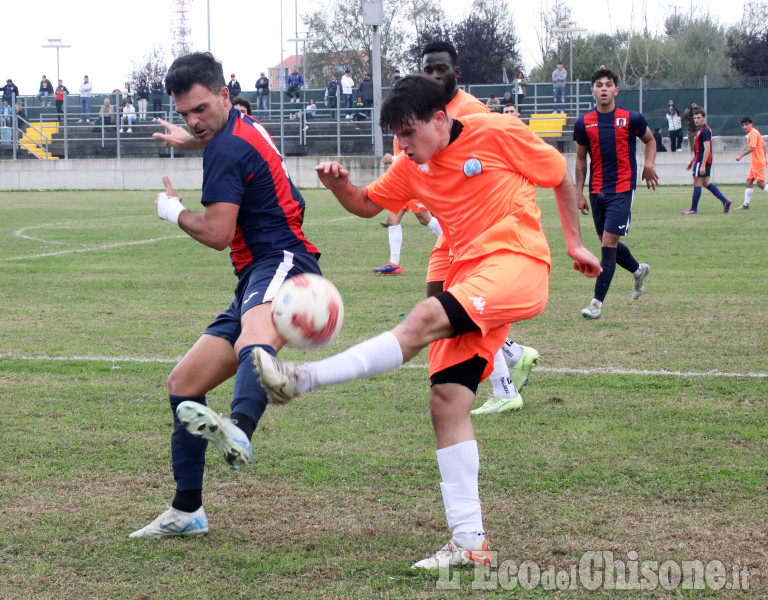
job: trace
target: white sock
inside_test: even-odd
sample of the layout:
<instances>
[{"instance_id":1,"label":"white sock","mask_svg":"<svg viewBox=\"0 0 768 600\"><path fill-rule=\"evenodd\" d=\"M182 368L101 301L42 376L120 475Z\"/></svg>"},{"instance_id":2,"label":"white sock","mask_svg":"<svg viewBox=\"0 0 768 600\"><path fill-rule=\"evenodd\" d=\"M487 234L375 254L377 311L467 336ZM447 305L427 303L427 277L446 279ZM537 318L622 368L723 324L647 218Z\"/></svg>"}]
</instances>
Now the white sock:
<instances>
[{"instance_id":1,"label":"white sock","mask_svg":"<svg viewBox=\"0 0 768 600\"><path fill-rule=\"evenodd\" d=\"M369 377L397 368L403 364L403 355L399 342L392 332L386 332L354 346L343 352L322 360L306 364L309 369L309 376L307 381L300 384L298 392L305 392L319 387L341 383Z\"/></svg>"},{"instance_id":2,"label":"white sock","mask_svg":"<svg viewBox=\"0 0 768 600\"><path fill-rule=\"evenodd\" d=\"M440 484L448 525L457 541L466 548L475 549L474 541L483 542L484 536L478 486L479 456L476 440L469 440L435 451L442 480Z\"/></svg>"},{"instance_id":3,"label":"white sock","mask_svg":"<svg viewBox=\"0 0 768 600\"><path fill-rule=\"evenodd\" d=\"M523 347L517 343L507 338L501 349L504 354L507 365L512 366L522 358L523 352Z\"/></svg>"},{"instance_id":4,"label":"white sock","mask_svg":"<svg viewBox=\"0 0 768 600\"><path fill-rule=\"evenodd\" d=\"M768 193L768 185L765 185L762 189L762 191Z\"/></svg>"},{"instance_id":5,"label":"white sock","mask_svg":"<svg viewBox=\"0 0 768 600\"><path fill-rule=\"evenodd\" d=\"M400 265L400 255L402 244L402 229L401 224L389 226L388 229L390 252L390 263L394 265Z\"/></svg>"},{"instance_id":6,"label":"white sock","mask_svg":"<svg viewBox=\"0 0 768 600\"><path fill-rule=\"evenodd\" d=\"M748 206L752 197L753 193L753 188L747 188L745 189L744 200L744 206Z\"/></svg>"},{"instance_id":7,"label":"white sock","mask_svg":"<svg viewBox=\"0 0 768 600\"><path fill-rule=\"evenodd\" d=\"M425 225L433 234L435 237L439 237L442 233L441 227L439 223L435 217L432 217L430 221Z\"/></svg>"},{"instance_id":8,"label":"white sock","mask_svg":"<svg viewBox=\"0 0 768 600\"><path fill-rule=\"evenodd\" d=\"M493 392L494 396L505 398L513 398L518 394L511 380L505 356L501 348L494 356L494 369L490 376L493 388Z\"/></svg>"}]
</instances>

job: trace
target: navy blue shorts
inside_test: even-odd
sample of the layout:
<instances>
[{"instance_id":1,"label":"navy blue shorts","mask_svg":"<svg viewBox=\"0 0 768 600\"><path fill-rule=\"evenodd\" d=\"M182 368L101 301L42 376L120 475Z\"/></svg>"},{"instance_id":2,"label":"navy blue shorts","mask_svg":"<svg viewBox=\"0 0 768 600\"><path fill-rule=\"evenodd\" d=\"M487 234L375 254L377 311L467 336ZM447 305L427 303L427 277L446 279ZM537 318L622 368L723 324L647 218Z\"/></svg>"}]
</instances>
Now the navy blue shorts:
<instances>
[{"instance_id":1,"label":"navy blue shorts","mask_svg":"<svg viewBox=\"0 0 768 600\"><path fill-rule=\"evenodd\" d=\"M303 253L293 253L285 251L259 259L245 274L241 275L235 291L235 297L227 310L220 314L203 333L226 339L233 345L241 333L241 316L251 308L273 300L279 288L286 279L302 273L313 273L321 275L317 257L313 254Z\"/></svg>"},{"instance_id":2,"label":"navy blue shorts","mask_svg":"<svg viewBox=\"0 0 768 600\"><path fill-rule=\"evenodd\" d=\"M700 162L695 162L692 169L692 173L694 178L698 177L701 178L710 177L711 175L712 163L708 163L704 165Z\"/></svg>"},{"instance_id":3,"label":"navy blue shorts","mask_svg":"<svg viewBox=\"0 0 768 600\"><path fill-rule=\"evenodd\" d=\"M621 236L627 235L631 219L631 213L634 191L618 193L608 193L590 194L590 202L593 219L598 235L602 235L604 231Z\"/></svg>"}]
</instances>

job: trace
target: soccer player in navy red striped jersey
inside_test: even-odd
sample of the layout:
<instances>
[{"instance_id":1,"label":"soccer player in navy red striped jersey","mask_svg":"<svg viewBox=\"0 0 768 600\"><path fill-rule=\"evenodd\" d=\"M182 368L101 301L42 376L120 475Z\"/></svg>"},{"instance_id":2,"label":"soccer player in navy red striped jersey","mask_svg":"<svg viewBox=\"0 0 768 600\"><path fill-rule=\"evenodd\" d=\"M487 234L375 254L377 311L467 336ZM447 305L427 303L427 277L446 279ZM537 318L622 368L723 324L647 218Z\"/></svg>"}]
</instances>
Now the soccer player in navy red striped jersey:
<instances>
[{"instance_id":1,"label":"soccer player in navy red striped jersey","mask_svg":"<svg viewBox=\"0 0 768 600\"><path fill-rule=\"evenodd\" d=\"M692 170L694 188L691 207L680 214L697 214L702 185L723 203L723 213L728 213L732 202L724 196L716 186L710 182L713 158L711 145L712 135L711 129L706 123L706 115L704 110L700 107L693 109L693 119L699 129L694 139L694 155L687 165L686 170Z\"/></svg>"},{"instance_id":2,"label":"soccer player in navy red striped jersey","mask_svg":"<svg viewBox=\"0 0 768 600\"><path fill-rule=\"evenodd\" d=\"M617 264L634 275L632 298L637 300L644 291L644 280L650 271L648 264L638 262L627 247L618 240L627 234L631 218L631 210L637 177L636 150L636 137L645 144L642 177L648 187L655 189L658 179L654 164L656 148L652 132L642 114L616 106L615 98L619 91L617 86L618 78L610 69L598 69L591 78L592 92L596 101L596 108L578 118L574 127L574 139L577 143L576 176L576 190L581 212L587 215L589 211L583 192L587 170L587 153L591 158L589 189L593 221L602 244L601 273L597 278L593 298L589 306L582 310L582 315L589 319L598 319Z\"/></svg>"},{"instance_id":3,"label":"soccer player in navy red striped jersey","mask_svg":"<svg viewBox=\"0 0 768 600\"><path fill-rule=\"evenodd\" d=\"M193 53L176 59L166 75L166 89L188 129L160 120L166 132L152 134L170 146L188 149L204 149L202 198L203 212L186 209L167 176L162 179L167 191L157 195L156 206L158 216L175 224L198 242L220 251L228 247L238 281L231 305L216 318L172 371L168 379L169 398L174 418L171 452L176 491L171 507L152 522L129 536L148 538L200 535L208 531L208 521L201 501L207 441L211 441L234 469L248 464L252 454L250 439L268 401L251 366L250 352L258 346L273 356L286 343L275 329L270 312L272 299L284 280L302 272L319 273L319 251L307 239L302 230L305 202L290 179L281 157L269 135L256 120L232 107L221 64L209 53ZM230 419L223 418L206 406L205 394L234 375L235 379Z\"/></svg>"}]
</instances>

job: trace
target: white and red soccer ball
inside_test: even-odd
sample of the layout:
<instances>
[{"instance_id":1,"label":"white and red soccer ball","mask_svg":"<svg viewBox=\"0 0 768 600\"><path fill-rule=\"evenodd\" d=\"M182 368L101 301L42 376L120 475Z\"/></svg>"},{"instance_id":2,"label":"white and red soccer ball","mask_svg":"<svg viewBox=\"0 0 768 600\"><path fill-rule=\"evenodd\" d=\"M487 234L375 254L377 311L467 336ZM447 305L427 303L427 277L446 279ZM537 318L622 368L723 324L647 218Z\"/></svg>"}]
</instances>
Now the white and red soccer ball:
<instances>
[{"instance_id":1,"label":"white and red soccer ball","mask_svg":"<svg viewBox=\"0 0 768 600\"><path fill-rule=\"evenodd\" d=\"M272 319L278 331L292 347L304 350L322 348L335 339L343 323L344 309L342 299L337 289L331 282L319 275L307 273L295 276L285 281L278 291L272 303Z\"/></svg>"}]
</instances>

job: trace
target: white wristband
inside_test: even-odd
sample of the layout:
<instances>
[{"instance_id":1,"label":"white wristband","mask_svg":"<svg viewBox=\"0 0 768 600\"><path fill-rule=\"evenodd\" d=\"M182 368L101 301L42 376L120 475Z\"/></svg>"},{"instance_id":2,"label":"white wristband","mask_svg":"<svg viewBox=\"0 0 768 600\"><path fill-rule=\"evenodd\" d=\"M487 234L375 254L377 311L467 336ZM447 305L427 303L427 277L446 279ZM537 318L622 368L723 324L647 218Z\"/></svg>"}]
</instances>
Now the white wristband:
<instances>
[{"instance_id":1,"label":"white wristband","mask_svg":"<svg viewBox=\"0 0 768 600\"><path fill-rule=\"evenodd\" d=\"M159 218L170 221L178 225L178 219L179 215L185 208L178 197L169 197L164 193L160 193L157 198L157 213Z\"/></svg>"}]
</instances>

